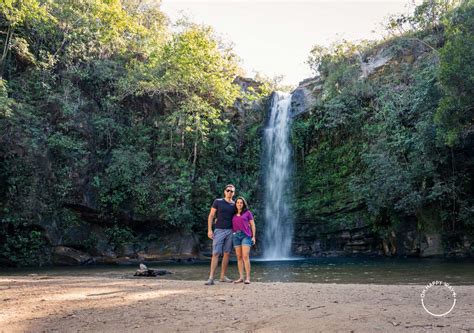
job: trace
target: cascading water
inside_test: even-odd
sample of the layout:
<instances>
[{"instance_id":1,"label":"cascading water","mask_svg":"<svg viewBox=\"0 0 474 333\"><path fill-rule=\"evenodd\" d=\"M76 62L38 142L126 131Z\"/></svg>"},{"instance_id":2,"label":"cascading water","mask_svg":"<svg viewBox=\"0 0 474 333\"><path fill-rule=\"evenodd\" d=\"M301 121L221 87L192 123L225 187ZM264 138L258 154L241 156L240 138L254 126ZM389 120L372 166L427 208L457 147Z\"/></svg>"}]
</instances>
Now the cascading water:
<instances>
[{"instance_id":1,"label":"cascading water","mask_svg":"<svg viewBox=\"0 0 474 333\"><path fill-rule=\"evenodd\" d=\"M265 221L264 240L264 258L270 260L277 260L288 259L290 255L293 232L293 225L291 209L291 196L292 152L289 139L291 120L290 114L291 98L291 94L275 92L273 97L270 114L267 126L264 133L265 146L264 165L264 202L265 212L264 217Z\"/></svg>"}]
</instances>

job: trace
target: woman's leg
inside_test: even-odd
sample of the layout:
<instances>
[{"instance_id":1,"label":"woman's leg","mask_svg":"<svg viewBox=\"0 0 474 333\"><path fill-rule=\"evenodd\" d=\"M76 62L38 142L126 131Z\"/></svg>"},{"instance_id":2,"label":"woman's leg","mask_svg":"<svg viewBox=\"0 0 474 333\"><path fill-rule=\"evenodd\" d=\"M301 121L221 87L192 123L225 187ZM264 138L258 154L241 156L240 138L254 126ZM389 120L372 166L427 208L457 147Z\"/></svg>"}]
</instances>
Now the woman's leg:
<instances>
[{"instance_id":1,"label":"woman's leg","mask_svg":"<svg viewBox=\"0 0 474 333\"><path fill-rule=\"evenodd\" d=\"M237 258L238 267L239 275L240 275L239 280L243 280L243 276L244 264L242 258L242 246L237 246L239 247L235 247L235 250Z\"/></svg>"},{"instance_id":2,"label":"woman's leg","mask_svg":"<svg viewBox=\"0 0 474 333\"><path fill-rule=\"evenodd\" d=\"M251 270L250 263L249 255L250 251L250 246L242 246L242 257L245 268L246 274L246 281L250 281L250 268Z\"/></svg>"}]
</instances>

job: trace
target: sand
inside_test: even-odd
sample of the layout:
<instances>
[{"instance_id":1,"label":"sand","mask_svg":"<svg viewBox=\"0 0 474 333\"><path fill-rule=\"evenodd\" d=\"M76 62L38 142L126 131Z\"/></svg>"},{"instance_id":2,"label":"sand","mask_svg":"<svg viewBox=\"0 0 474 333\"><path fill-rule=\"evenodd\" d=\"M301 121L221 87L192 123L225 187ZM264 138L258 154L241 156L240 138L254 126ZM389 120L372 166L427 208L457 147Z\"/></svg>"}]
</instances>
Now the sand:
<instances>
[{"instance_id":1,"label":"sand","mask_svg":"<svg viewBox=\"0 0 474 333\"><path fill-rule=\"evenodd\" d=\"M0 332L228 332L236 331L245 332L398 332L406 331L415 332L431 331L448 332L474 332L474 286L455 286L457 304L453 311L445 317L434 317L425 312L421 305L420 296L424 286L414 285L328 284L294 283L253 283L249 285L222 283L211 286L204 286L202 281L179 281L156 278L132 279L121 279L106 277L70 277L30 276L24 277L2 276L0 280Z\"/></svg>"}]
</instances>

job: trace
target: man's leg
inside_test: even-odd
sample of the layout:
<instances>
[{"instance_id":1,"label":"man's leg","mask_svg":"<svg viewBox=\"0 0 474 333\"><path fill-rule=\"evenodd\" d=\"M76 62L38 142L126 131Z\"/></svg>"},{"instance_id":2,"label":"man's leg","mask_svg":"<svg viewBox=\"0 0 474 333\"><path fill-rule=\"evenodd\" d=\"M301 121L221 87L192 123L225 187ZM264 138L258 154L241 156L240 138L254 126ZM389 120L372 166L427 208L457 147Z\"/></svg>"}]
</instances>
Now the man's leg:
<instances>
[{"instance_id":1,"label":"man's leg","mask_svg":"<svg viewBox=\"0 0 474 333\"><path fill-rule=\"evenodd\" d=\"M227 278L226 277L226 273L228 265L230 254L232 250L233 246L233 234L231 229L226 229L225 232L225 236L223 244L223 257L221 267L221 271L220 280L222 281L229 282L233 282Z\"/></svg>"},{"instance_id":2,"label":"man's leg","mask_svg":"<svg viewBox=\"0 0 474 333\"><path fill-rule=\"evenodd\" d=\"M211 262L210 272L209 279L214 279L214 275L218 265L219 257L220 256L219 253L216 253L212 255Z\"/></svg>"},{"instance_id":3,"label":"man's leg","mask_svg":"<svg viewBox=\"0 0 474 333\"><path fill-rule=\"evenodd\" d=\"M230 254L229 252L224 252L222 261L221 266L221 270L220 279L223 280L225 279L226 272L228 265Z\"/></svg>"},{"instance_id":4,"label":"man's leg","mask_svg":"<svg viewBox=\"0 0 474 333\"><path fill-rule=\"evenodd\" d=\"M212 256L211 261L209 278L207 282L204 284L209 285L213 285L214 283L214 275L217 268L220 254L222 254L223 251L224 239L225 234L219 229L215 229L214 234L212 248Z\"/></svg>"}]
</instances>

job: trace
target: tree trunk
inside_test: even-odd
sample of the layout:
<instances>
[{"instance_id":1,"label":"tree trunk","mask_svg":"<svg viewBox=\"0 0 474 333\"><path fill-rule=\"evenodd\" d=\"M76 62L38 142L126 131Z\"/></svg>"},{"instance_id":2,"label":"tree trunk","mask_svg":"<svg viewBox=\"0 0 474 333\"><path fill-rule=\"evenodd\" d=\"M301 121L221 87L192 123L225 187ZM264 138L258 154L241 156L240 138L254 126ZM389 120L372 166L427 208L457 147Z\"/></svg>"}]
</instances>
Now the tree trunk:
<instances>
[{"instance_id":1,"label":"tree trunk","mask_svg":"<svg viewBox=\"0 0 474 333\"><path fill-rule=\"evenodd\" d=\"M196 138L194 142L193 153L193 159L192 166L193 164L192 180L194 180L196 172L197 155L198 151L197 147L198 141L198 136L196 136Z\"/></svg>"},{"instance_id":2,"label":"tree trunk","mask_svg":"<svg viewBox=\"0 0 474 333\"><path fill-rule=\"evenodd\" d=\"M7 34L6 37L3 51L2 56L0 60L0 78L4 77L3 76L6 65L6 61L9 49L9 45L13 34L13 30L14 30L11 25L9 25L7 30Z\"/></svg>"},{"instance_id":3,"label":"tree trunk","mask_svg":"<svg viewBox=\"0 0 474 333\"><path fill-rule=\"evenodd\" d=\"M455 158L454 154L453 147L451 147L451 153L452 173L452 198L453 202L452 205L453 205L452 210L452 228L453 232L455 230L456 218L456 194L455 175L455 165L454 158Z\"/></svg>"}]
</instances>

